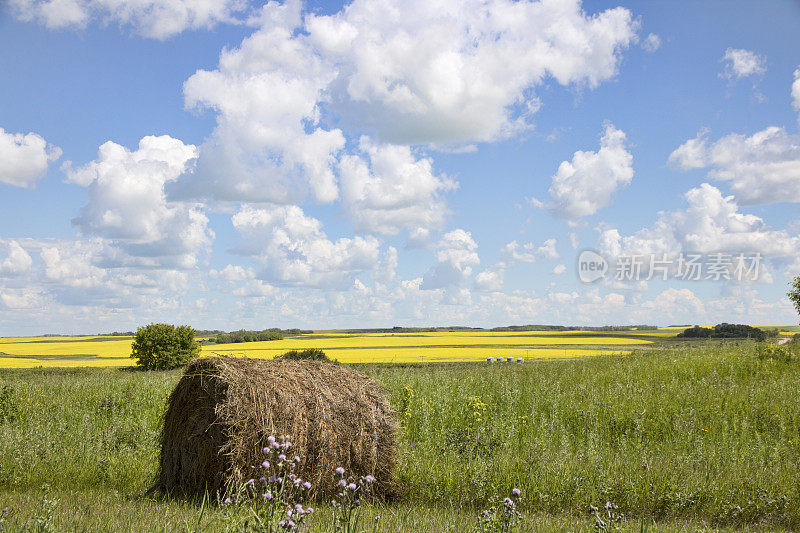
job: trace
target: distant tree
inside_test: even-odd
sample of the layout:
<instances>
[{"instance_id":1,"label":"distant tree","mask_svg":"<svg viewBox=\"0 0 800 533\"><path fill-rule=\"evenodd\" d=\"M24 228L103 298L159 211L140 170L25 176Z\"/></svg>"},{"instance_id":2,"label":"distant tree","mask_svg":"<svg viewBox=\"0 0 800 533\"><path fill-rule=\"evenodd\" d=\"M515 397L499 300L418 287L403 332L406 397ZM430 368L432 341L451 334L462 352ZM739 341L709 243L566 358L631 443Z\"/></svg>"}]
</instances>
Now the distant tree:
<instances>
[{"instance_id":1,"label":"distant tree","mask_svg":"<svg viewBox=\"0 0 800 533\"><path fill-rule=\"evenodd\" d=\"M794 306L798 313L800 313L800 274L790 283L791 290L786 294L792 302Z\"/></svg>"},{"instance_id":2,"label":"distant tree","mask_svg":"<svg viewBox=\"0 0 800 533\"><path fill-rule=\"evenodd\" d=\"M706 338L710 337L713 331L709 328L706 328L695 325L694 327L685 330L677 335L678 337L685 338Z\"/></svg>"},{"instance_id":3,"label":"distant tree","mask_svg":"<svg viewBox=\"0 0 800 533\"><path fill-rule=\"evenodd\" d=\"M760 329L752 326L740 324L731 324L723 323L715 326L711 338L750 338L760 342L765 340L767 336L766 332Z\"/></svg>"},{"instance_id":4,"label":"distant tree","mask_svg":"<svg viewBox=\"0 0 800 533\"><path fill-rule=\"evenodd\" d=\"M678 335L678 337L687 338L750 338L759 341L764 341L767 337L767 333L761 329L747 325L722 323L711 328L707 328L696 326L687 329Z\"/></svg>"},{"instance_id":5,"label":"distant tree","mask_svg":"<svg viewBox=\"0 0 800 533\"><path fill-rule=\"evenodd\" d=\"M200 352L200 345L195 339L195 331L189 326L176 326L168 324L159 323L143 326L138 328L133 340L131 358L137 358L137 366L149 370L163 370L175 368L186 364L193 358L198 356Z\"/></svg>"},{"instance_id":6,"label":"distant tree","mask_svg":"<svg viewBox=\"0 0 800 533\"><path fill-rule=\"evenodd\" d=\"M266 341L275 340L281 340L283 337L281 330L276 328L259 331L240 330L228 333L223 333L218 335L212 340L218 344L224 344L248 342Z\"/></svg>"}]
</instances>

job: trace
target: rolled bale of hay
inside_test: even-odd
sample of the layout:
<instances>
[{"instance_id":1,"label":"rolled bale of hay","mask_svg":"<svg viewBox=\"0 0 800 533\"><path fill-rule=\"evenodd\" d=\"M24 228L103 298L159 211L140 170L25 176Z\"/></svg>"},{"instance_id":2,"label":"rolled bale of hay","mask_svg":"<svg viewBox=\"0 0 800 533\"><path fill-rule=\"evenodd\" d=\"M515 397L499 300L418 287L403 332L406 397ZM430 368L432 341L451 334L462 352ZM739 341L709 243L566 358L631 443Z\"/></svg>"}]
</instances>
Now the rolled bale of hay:
<instances>
[{"instance_id":1,"label":"rolled bale of hay","mask_svg":"<svg viewBox=\"0 0 800 533\"><path fill-rule=\"evenodd\" d=\"M223 357L206 357L193 360L169 397L161 438L160 470L158 480L153 489L171 496L201 498L207 491L214 499L253 477L253 468L264 460L263 450L269 436L288 436L292 443L291 455L300 455L301 461L293 472L313 484L309 496L314 499L329 498L336 490L335 469L341 466L352 476L373 475L376 479L373 492L377 497L389 499L397 492L393 473L396 462L398 429L393 411L380 384L345 366L326 362L271 360Z\"/></svg>"}]
</instances>

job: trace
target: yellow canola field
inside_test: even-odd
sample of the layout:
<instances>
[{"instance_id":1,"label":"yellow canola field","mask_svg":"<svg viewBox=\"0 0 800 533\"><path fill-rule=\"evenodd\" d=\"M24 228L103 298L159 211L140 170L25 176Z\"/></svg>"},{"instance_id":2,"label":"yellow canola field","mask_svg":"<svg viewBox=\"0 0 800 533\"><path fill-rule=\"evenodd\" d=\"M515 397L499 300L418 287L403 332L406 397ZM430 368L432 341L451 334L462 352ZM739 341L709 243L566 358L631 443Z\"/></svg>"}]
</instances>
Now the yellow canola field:
<instances>
[{"instance_id":1,"label":"yellow canola field","mask_svg":"<svg viewBox=\"0 0 800 533\"><path fill-rule=\"evenodd\" d=\"M17 368L40 367L126 367L134 365L134 360L129 358L100 358L88 360L43 359L37 359L17 357L0 357L0 368Z\"/></svg>"},{"instance_id":2,"label":"yellow canola field","mask_svg":"<svg viewBox=\"0 0 800 533\"><path fill-rule=\"evenodd\" d=\"M6 344L23 343L57 343L77 341L101 342L96 339L102 339L102 342L109 341L113 341L126 338L130 341L131 337L109 336L39 336L37 337L0 337L0 345Z\"/></svg>"},{"instance_id":3,"label":"yellow canola field","mask_svg":"<svg viewBox=\"0 0 800 533\"><path fill-rule=\"evenodd\" d=\"M611 350L591 350L546 348L534 349L512 348L499 349L471 348L398 348L394 349L350 349L325 351L328 356L342 363L414 363L437 362L460 362L483 361L488 357L506 357L523 358L527 360L542 359L559 359L603 355L618 355L631 353L629 351ZM2 357L0 361L0 367L82 367L131 366L134 360L127 358L115 358L87 360L43 360L27 358L14 358ZM257 358L271 358L282 353L282 350L262 350L240 351L232 350L224 352L205 353L202 355L219 355L242 356Z\"/></svg>"},{"instance_id":4,"label":"yellow canola field","mask_svg":"<svg viewBox=\"0 0 800 533\"><path fill-rule=\"evenodd\" d=\"M615 355L631 353L627 351L541 348L528 349L520 348L476 348L472 347L456 348L415 348L402 347L385 349L334 349L325 351L326 355L342 363L404 363L484 361L488 357L509 357L531 359L555 359L602 355ZM244 356L258 358L270 358L283 352L279 350L233 351L226 352L215 352L223 355Z\"/></svg>"},{"instance_id":5,"label":"yellow canola field","mask_svg":"<svg viewBox=\"0 0 800 533\"><path fill-rule=\"evenodd\" d=\"M344 337L326 338L292 338L276 341L265 341L233 344L205 345L204 350L218 351L237 350L271 349L288 351L294 349L320 348L324 350L343 348L368 348L436 346L521 346L576 345L635 345L652 344L649 340L621 337L567 336L563 337L549 336L506 336L502 337L479 335L451 334L446 336L390 335L377 336L363 335L352 335Z\"/></svg>"},{"instance_id":6,"label":"yellow canola field","mask_svg":"<svg viewBox=\"0 0 800 533\"><path fill-rule=\"evenodd\" d=\"M273 357L291 349L321 348L331 357L343 362L479 361L488 357L507 356L536 358L575 357L605 353L629 353L616 350L616 346L643 345L652 341L621 336L603 335L578 331L564 332L481 332L477 333L449 332L402 334L324 334L308 335L276 341L271 341L203 346L203 355L226 354L259 357ZM135 362L130 356L132 340L123 338L88 336L84 337L48 337L0 338L0 367L20 367L55 366L68 367L91 366L130 366ZM599 349L556 348L555 346L598 346ZM611 346L600 350L600 346Z\"/></svg>"},{"instance_id":7,"label":"yellow canola field","mask_svg":"<svg viewBox=\"0 0 800 533\"><path fill-rule=\"evenodd\" d=\"M0 353L18 356L68 356L129 357L131 352L131 340L75 341L52 342L52 338L41 338L48 342L12 342L0 343Z\"/></svg>"}]
</instances>

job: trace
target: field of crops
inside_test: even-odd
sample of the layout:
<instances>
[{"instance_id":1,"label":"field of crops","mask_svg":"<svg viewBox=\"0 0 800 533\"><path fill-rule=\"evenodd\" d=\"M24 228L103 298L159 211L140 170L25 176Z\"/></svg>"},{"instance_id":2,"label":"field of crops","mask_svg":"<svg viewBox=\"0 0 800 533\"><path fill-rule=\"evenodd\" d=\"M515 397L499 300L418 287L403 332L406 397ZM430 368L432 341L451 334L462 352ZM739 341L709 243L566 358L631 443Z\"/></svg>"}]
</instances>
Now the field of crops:
<instances>
[{"instance_id":1,"label":"field of crops","mask_svg":"<svg viewBox=\"0 0 800 533\"><path fill-rule=\"evenodd\" d=\"M203 355L227 355L263 358L270 358L290 350L312 348L322 348L328 356L344 363L392 362L396 363L427 362L456 362L481 361L489 357L507 357L535 359L569 358L595 355L628 353L631 348L647 346L678 333L675 329L666 328L652 331L614 332L599 332L575 330L559 332L446 332L393 334L381 333L366 333L358 334L327 332L296 336L280 340L230 344L204 344ZM0 367L43 367L131 366L134 361L130 358L132 338L128 337L102 336L66 337L46 336L44 337L0 338Z\"/></svg>"},{"instance_id":2,"label":"field of crops","mask_svg":"<svg viewBox=\"0 0 800 533\"><path fill-rule=\"evenodd\" d=\"M368 504L362 531L474 532L480 511L500 502L513 486L522 489L524 522L516 532L601 532L588 508L614 501L625 518L613 532L800 531L800 463L797 452L800 442L800 364L756 358L757 344L750 341L666 342L630 346L631 355L538 360L535 364L495 364L357 365L359 370L382 384L402 426L396 478L403 488L398 502ZM166 400L183 371L129 372L113 368L43 369L0 369L0 510L8 508L5 524L0 514L0 530L11 531L243 531L248 508L205 507L178 500L151 498L144 495L157 473L160 431ZM320 504L307 533L333 532L332 506Z\"/></svg>"},{"instance_id":3,"label":"field of crops","mask_svg":"<svg viewBox=\"0 0 800 533\"><path fill-rule=\"evenodd\" d=\"M344 363L406 363L483 361L488 357L509 357L529 359L558 359L590 356L627 354L632 350L651 348L673 340L685 327L662 327L654 330L608 331L567 330L563 331L526 331L504 332L480 331L391 333L352 333L337 331L323 331L278 340L229 344L203 344L203 355L224 355L263 358L271 358L291 350L320 348L330 357ZM130 358L132 337L114 336L44 336L40 337L14 337L0 338L0 368L29 367L131 367L134 361ZM762 326L779 330L782 335L794 335L798 327L788 326Z\"/></svg>"}]
</instances>

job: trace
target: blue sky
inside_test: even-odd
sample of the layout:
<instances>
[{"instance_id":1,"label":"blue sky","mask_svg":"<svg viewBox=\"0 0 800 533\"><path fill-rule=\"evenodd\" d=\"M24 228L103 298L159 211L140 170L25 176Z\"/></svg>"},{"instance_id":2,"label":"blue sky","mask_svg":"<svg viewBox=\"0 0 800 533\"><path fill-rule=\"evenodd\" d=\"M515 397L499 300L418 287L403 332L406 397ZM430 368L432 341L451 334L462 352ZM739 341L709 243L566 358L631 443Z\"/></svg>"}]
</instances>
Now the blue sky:
<instances>
[{"instance_id":1,"label":"blue sky","mask_svg":"<svg viewBox=\"0 0 800 533\"><path fill-rule=\"evenodd\" d=\"M12 0L0 12L0 298L0 335L128 330L152 321L185 322L199 328L314 328L442 325L573 324L796 323L797 315L785 296L788 281L800 272L800 134L800 44L795 37L800 8L796 2L606 2L544 1L397 2L393 1L250 3L232 0L197 3L174 0ZM578 257L585 249L598 253L607 266L606 275L591 283L581 282ZM704 265L701 280L685 280L680 263L691 255ZM757 261L758 269L744 278L734 273L736 261ZM715 259L729 274L717 279L707 270ZM629 261L643 264L637 276L622 275ZM667 272L649 269L657 259Z\"/></svg>"}]
</instances>

